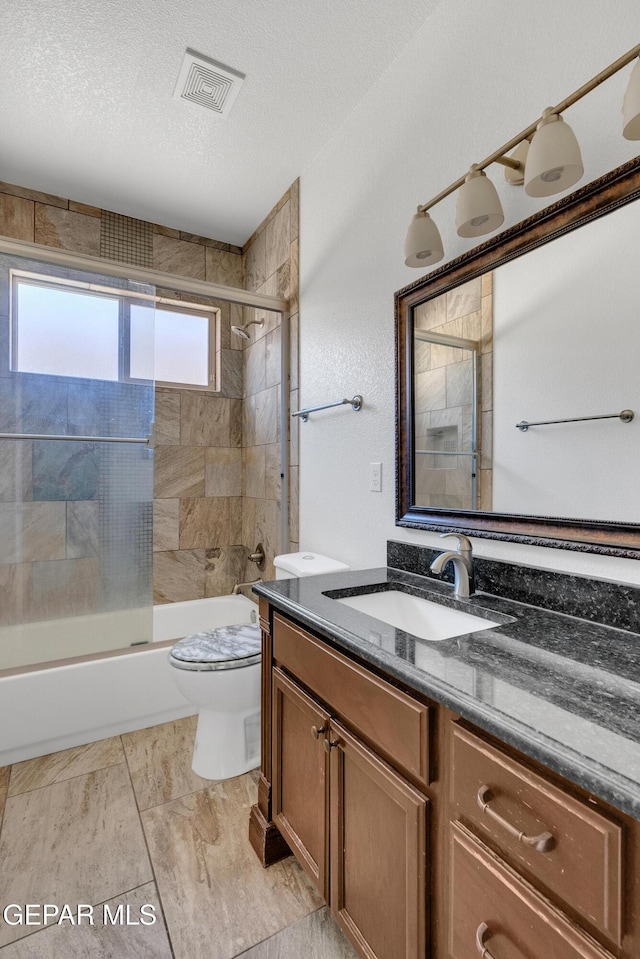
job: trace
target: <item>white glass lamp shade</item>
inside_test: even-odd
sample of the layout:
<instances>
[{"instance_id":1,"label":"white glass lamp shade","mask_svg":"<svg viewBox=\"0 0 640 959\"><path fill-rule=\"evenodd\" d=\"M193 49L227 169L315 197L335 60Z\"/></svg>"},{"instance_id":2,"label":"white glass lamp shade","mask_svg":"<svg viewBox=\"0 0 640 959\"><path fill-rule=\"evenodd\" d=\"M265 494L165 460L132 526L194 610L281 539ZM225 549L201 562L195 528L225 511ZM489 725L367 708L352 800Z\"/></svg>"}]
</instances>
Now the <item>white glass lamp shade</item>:
<instances>
[{"instance_id":1,"label":"white glass lamp shade","mask_svg":"<svg viewBox=\"0 0 640 959\"><path fill-rule=\"evenodd\" d=\"M405 265L418 268L438 262L444 255L443 243L436 225L427 212L416 212L408 229L405 241Z\"/></svg>"},{"instance_id":2,"label":"white glass lamp shade","mask_svg":"<svg viewBox=\"0 0 640 959\"><path fill-rule=\"evenodd\" d=\"M487 177L482 170L472 170L458 191L456 211L456 225L458 235L462 237L474 237L489 233L501 226L504 221L504 215L498 194L492 182Z\"/></svg>"},{"instance_id":3,"label":"white glass lamp shade","mask_svg":"<svg viewBox=\"0 0 640 959\"><path fill-rule=\"evenodd\" d=\"M553 114L543 116L532 139L527 156L525 171L525 192L531 197L545 197L564 191L578 181L583 175L584 171L579 144L572 130L559 115Z\"/></svg>"},{"instance_id":4,"label":"white glass lamp shade","mask_svg":"<svg viewBox=\"0 0 640 959\"><path fill-rule=\"evenodd\" d=\"M624 96L622 109L623 119L623 136L629 140L640 140L640 59L636 62L632 71L626 91Z\"/></svg>"}]
</instances>

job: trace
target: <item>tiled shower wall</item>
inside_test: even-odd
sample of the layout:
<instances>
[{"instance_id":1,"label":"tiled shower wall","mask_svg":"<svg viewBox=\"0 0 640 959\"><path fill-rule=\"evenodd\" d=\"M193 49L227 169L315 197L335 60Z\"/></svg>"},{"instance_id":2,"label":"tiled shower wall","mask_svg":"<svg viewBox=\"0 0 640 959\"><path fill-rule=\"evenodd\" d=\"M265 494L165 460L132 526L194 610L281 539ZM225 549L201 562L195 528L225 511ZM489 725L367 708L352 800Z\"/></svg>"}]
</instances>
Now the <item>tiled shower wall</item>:
<instances>
[{"instance_id":1,"label":"tiled shower wall","mask_svg":"<svg viewBox=\"0 0 640 959\"><path fill-rule=\"evenodd\" d=\"M492 509L493 337L493 281L491 273L468 282L417 307L414 312L414 322L418 328L432 332L475 341L479 345L478 366L478 410L477 437L479 456L477 481L477 509L488 510ZM416 341L416 380L415 441L417 449L434 448L433 436L451 431L453 446L459 449L470 449L473 392L470 360L460 360L460 351L443 345ZM422 506L461 509L476 508L471 501L470 457L440 456L418 455L416 465L416 503Z\"/></svg>"},{"instance_id":2,"label":"tiled shower wall","mask_svg":"<svg viewBox=\"0 0 640 959\"><path fill-rule=\"evenodd\" d=\"M250 340L244 340L243 479L243 517L244 541L253 546L262 541L268 558L266 569L259 575L250 562L245 571L248 580L260 575L265 579L274 578L272 559L282 549L279 536L281 501L279 398L281 378L280 346L281 340L281 319L279 314L244 307L244 322L259 320L263 325L250 327ZM245 289L290 300L290 358L289 385L290 411L298 408L298 263L299 235L299 181L296 180L243 247ZM291 551L298 551L298 422L288 416L288 435L283 440L290 443L289 488L289 534Z\"/></svg>"},{"instance_id":3,"label":"tiled shower wall","mask_svg":"<svg viewBox=\"0 0 640 959\"><path fill-rule=\"evenodd\" d=\"M263 576L273 575L272 558L280 548L278 517L280 489L278 442L279 327L269 328L269 313L263 331L264 345L254 354L242 349L244 342L230 333L230 326L244 321L242 307L165 291L163 295L220 307L220 393L158 388L156 392L156 432L154 514L154 602L173 602L230 592L234 582L258 576L255 565L246 563L246 552L262 540L268 555L268 567ZM281 295L297 289L297 183L285 195L242 250L225 243L138 220L21 187L0 183L0 235L207 281L242 288L244 264L250 271L246 288ZM264 349L264 369L256 372L255 357ZM292 490L297 488L297 457L292 472ZM297 536L297 506L291 532ZM298 331L296 306L292 332ZM257 472L251 467L257 456L259 463Z\"/></svg>"}]
</instances>

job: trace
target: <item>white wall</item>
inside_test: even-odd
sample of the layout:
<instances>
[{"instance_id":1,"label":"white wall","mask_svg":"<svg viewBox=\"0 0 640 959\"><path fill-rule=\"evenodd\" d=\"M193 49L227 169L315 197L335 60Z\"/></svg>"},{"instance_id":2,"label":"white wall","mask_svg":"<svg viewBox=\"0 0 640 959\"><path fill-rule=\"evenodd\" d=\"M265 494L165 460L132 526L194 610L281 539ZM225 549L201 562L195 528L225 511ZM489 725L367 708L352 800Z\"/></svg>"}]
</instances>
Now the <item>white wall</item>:
<instances>
[{"instance_id":1,"label":"white wall","mask_svg":"<svg viewBox=\"0 0 640 959\"><path fill-rule=\"evenodd\" d=\"M638 333L638 250L640 246L640 217L635 206L629 204L589 228L578 230L503 266L494 273L493 289L494 337L493 504L496 511L640 523L640 375L640 337ZM522 420L535 421L613 413L632 408L639 416L627 425L617 419L537 427L521 433L514 425Z\"/></svg>"},{"instance_id":2,"label":"white wall","mask_svg":"<svg viewBox=\"0 0 640 959\"><path fill-rule=\"evenodd\" d=\"M421 275L404 267L402 248L407 225L416 207L533 120L549 104L560 100L628 49L637 38L638 10L633 0L620 0L606 10L610 19L603 30L603 7L594 0L544 0L525 6L494 0L479 5L454 0L440 5L301 177L301 405L325 402L362 392L366 406L357 414L345 408L319 414L301 426L300 511L302 548L313 548L360 567L384 565L388 538L427 544L438 542L435 534L399 529L394 524L394 363L393 292ZM620 137L620 104L627 73L609 81L565 115L583 144L587 181L634 155L638 147ZM640 563L476 540L476 553L640 583ZM503 199L508 226L544 205L503 184L495 167L491 172ZM453 237L454 198L448 199L435 210L449 258L472 246ZM368 492L369 462L383 462L383 492Z\"/></svg>"}]
</instances>

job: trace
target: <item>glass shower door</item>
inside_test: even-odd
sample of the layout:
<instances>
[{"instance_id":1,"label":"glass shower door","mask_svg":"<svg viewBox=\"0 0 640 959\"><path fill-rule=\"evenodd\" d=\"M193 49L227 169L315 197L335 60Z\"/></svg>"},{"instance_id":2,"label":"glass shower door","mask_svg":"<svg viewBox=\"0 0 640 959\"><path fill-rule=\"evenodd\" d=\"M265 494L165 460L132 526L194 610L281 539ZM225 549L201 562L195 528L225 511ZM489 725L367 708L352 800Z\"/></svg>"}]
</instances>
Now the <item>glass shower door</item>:
<instances>
[{"instance_id":1,"label":"glass shower door","mask_svg":"<svg viewBox=\"0 0 640 959\"><path fill-rule=\"evenodd\" d=\"M132 303L148 308L148 351L153 352L154 288L118 279L71 270L27 259L1 255L0 260L0 364L0 670L76 657L150 641L152 625L152 539L153 453L149 438L152 432L154 395L153 380L132 380L128 363L128 318Z\"/></svg>"}]
</instances>

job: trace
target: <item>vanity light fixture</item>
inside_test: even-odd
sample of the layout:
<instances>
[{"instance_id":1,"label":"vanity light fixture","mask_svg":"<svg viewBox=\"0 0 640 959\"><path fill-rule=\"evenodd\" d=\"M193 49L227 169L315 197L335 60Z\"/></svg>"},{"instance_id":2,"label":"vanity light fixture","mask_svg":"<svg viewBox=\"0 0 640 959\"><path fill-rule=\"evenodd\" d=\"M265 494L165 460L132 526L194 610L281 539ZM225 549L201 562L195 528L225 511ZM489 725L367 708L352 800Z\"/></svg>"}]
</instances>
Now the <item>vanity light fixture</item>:
<instances>
[{"instance_id":1,"label":"vanity light fixture","mask_svg":"<svg viewBox=\"0 0 640 959\"><path fill-rule=\"evenodd\" d=\"M557 105L546 109L538 119L479 163L471 166L470 171L426 203L419 206L408 229L405 244L405 262L407 266L419 268L438 262L444 255L443 244L437 226L427 211L458 189L456 225L460 237L476 237L492 232L502 226L504 215L496 189L483 170L494 162L505 166L505 179L512 185L524 185L525 192L531 197L547 197L566 190L580 180L584 172L579 144L573 132L560 114L636 58L623 102L623 137L632 140L640 139L640 43Z\"/></svg>"}]
</instances>

